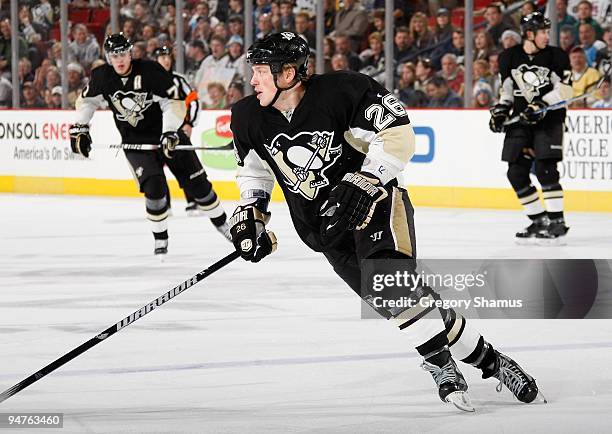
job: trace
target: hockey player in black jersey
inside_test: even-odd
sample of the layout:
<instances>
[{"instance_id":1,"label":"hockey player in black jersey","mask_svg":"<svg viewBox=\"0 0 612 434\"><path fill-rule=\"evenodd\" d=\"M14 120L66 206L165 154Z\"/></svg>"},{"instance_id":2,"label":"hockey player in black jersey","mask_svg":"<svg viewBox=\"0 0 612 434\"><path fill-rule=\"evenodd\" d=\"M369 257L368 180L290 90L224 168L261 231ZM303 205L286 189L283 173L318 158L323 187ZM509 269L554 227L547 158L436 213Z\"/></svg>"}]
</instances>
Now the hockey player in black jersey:
<instances>
[{"instance_id":1,"label":"hockey player in black jersey","mask_svg":"<svg viewBox=\"0 0 612 434\"><path fill-rule=\"evenodd\" d=\"M568 55L560 48L548 45L550 21L537 11L522 18L521 25L524 43L501 52L499 56L499 65L502 85L498 104L491 108L490 129L495 132L506 132L501 160L508 162L507 176L527 215L531 220L531 225L515 235L519 243L533 240L546 244L565 236L568 230L564 220L563 195L556 164L563 159L563 142L564 124L566 109L546 110L547 106L572 98L571 71ZM540 202L537 191L530 180L530 172L535 161L535 175L541 186L545 207ZM507 126L503 125L511 115L520 115L520 122Z\"/></svg>"},{"instance_id":2,"label":"hockey player in black jersey","mask_svg":"<svg viewBox=\"0 0 612 434\"><path fill-rule=\"evenodd\" d=\"M367 302L371 302L367 288L361 288L361 275L370 275L373 262L364 259L397 259L416 273L416 246L412 207L406 190L399 186L396 178L414 153L415 137L406 111L393 95L371 78L354 72L339 72L307 78L308 45L296 34L289 31L268 36L252 45L247 52L247 61L252 65L254 94L236 103L232 109L232 129L238 166L237 180L242 200L229 221L234 245L244 259L257 262L274 251L277 240L265 230L271 216L267 209L275 177L283 190L294 225L303 242L316 251L322 252L338 275ZM419 343L416 349L424 358L422 366L433 376L441 399L467 411L473 411L467 392L467 384L455 362L455 358L481 369L484 378L494 377L511 390L520 401L532 402L538 394L537 384L516 362L494 349L462 316L451 309L423 308L418 301L441 298L431 288L421 285L406 295L416 302L413 307L396 309L373 306L378 313L410 332Z\"/></svg>"},{"instance_id":3,"label":"hockey player in black jersey","mask_svg":"<svg viewBox=\"0 0 612 434\"><path fill-rule=\"evenodd\" d=\"M191 144L189 139L191 136L191 131L197 120L200 110L200 105L197 93L189 84L184 76L172 70L173 64L173 58L172 47L164 46L156 48L153 52L153 58L167 71L172 74L173 81L179 92L179 98L185 101L186 111L185 119L179 131L180 137L183 133L187 138L181 137L181 141L187 145ZM199 215L200 209L193 196L188 190L183 190L187 201L186 210L188 214L194 216ZM197 165L201 165L198 159ZM194 152L193 157L197 158ZM204 170L201 166L199 170Z\"/></svg>"},{"instance_id":4,"label":"hockey player in black jersey","mask_svg":"<svg viewBox=\"0 0 612 434\"><path fill-rule=\"evenodd\" d=\"M176 146L187 137L179 131L185 117L185 103L180 98L180 93L169 74L156 62L131 58L132 43L120 33L108 36L103 44L108 64L93 69L89 82L76 102L76 122L69 130L72 151L88 158L91 148L91 139L88 125L96 109L108 105L113 112L115 123L124 143L160 143L163 147L158 151L142 151L126 150L125 154L140 190L145 195L147 218L151 222L155 245L154 253L161 256L167 253L168 242L167 219L169 213L168 190L163 168L166 163L176 176L181 186L192 193L196 201L208 214L216 228L229 239L229 233L225 213L195 153L187 151L175 151Z\"/></svg>"}]
</instances>

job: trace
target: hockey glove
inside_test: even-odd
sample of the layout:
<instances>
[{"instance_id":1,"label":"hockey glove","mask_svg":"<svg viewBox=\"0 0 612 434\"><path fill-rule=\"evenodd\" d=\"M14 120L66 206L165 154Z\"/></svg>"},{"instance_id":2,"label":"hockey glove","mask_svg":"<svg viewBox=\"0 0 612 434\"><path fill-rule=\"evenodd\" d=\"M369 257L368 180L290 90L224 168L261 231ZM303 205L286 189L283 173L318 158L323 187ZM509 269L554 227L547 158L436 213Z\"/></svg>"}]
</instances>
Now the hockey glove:
<instances>
[{"instance_id":1,"label":"hockey glove","mask_svg":"<svg viewBox=\"0 0 612 434\"><path fill-rule=\"evenodd\" d=\"M245 206L238 206L229 220L230 232L234 246L241 255L243 259L256 263L276 250L277 242L275 234L265 229L265 225L270 219L270 213L263 212L250 204Z\"/></svg>"},{"instance_id":2,"label":"hockey glove","mask_svg":"<svg viewBox=\"0 0 612 434\"><path fill-rule=\"evenodd\" d=\"M489 123L489 127L492 132L497 133L501 133L505 131L504 123L508 120L510 112L511 107L505 104L496 104L490 108L490 113L491 117Z\"/></svg>"},{"instance_id":3,"label":"hockey glove","mask_svg":"<svg viewBox=\"0 0 612 434\"><path fill-rule=\"evenodd\" d=\"M180 140L177 132L172 131L168 131L163 133L160 139L160 142L162 146L162 150L165 156L169 159L173 159L173 154Z\"/></svg>"},{"instance_id":4,"label":"hockey glove","mask_svg":"<svg viewBox=\"0 0 612 434\"><path fill-rule=\"evenodd\" d=\"M89 126L86 124L75 124L69 127L69 132L71 149L73 153L79 154L87 158L88 158L91 150L91 137L89 133Z\"/></svg>"},{"instance_id":5,"label":"hockey glove","mask_svg":"<svg viewBox=\"0 0 612 434\"><path fill-rule=\"evenodd\" d=\"M533 125L538 123L544 118L546 114L546 110L542 110L548 105L542 101L535 101L530 104L527 107L520 115L520 118L523 123L529 125Z\"/></svg>"},{"instance_id":6,"label":"hockey glove","mask_svg":"<svg viewBox=\"0 0 612 434\"><path fill-rule=\"evenodd\" d=\"M350 230L362 230L369 224L377 203L386 198L388 194L381 184L380 180L367 172L346 173L341 182L332 189L328 198L323 204L320 210L320 216L331 217L324 230L326 236L333 237L343 231Z\"/></svg>"}]
</instances>

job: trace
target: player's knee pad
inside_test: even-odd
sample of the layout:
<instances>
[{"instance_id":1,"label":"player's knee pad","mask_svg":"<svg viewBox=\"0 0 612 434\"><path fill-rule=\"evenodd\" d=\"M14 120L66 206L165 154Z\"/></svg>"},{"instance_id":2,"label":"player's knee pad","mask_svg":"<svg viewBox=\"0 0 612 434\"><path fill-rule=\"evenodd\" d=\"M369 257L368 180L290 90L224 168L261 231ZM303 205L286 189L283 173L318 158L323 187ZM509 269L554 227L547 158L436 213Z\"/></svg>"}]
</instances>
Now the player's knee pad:
<instances>
[{"instance_id":1,"label":"player's knee pad","mask_svg":"<svg viewBox=\"0 0 612 434\"><path fill-rule=\"evenodd\" d=\"M531 183L529 176L530 175L531 161L521 157L516 162L508 163L507 177L510 183L515 191L519 191L530 185Z\"/></svg>"},{"instance_id":2,"label":"player's knee pad","mask_svg":"<svg viewBox=\"0 0 612 434\"><path fill-rule=\"evenodd\" d=\"M559 183L560 175L557 168L557 160L536 160L535 170L538 180L542 186L557 186Z\"/></svg>"}]
</instances>

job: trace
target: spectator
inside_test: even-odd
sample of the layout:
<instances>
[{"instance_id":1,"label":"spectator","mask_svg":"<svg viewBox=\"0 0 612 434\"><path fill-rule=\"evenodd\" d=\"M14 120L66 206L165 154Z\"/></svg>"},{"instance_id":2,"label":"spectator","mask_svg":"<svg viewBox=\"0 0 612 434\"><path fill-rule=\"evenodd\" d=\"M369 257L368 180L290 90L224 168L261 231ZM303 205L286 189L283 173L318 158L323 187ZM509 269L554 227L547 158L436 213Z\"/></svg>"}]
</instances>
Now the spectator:
<instances>
[{"instance_id":1,"label":"spectator","mask_svg":"<svg viewBox=\"0 0 612 434\"><path fill-rule=\"evenodd\" d=\"M100 57L100 48L96 38L89 34L86 26L82 24L75 24L72 31L73 41L69 44L69 48L72 58L87 70L89 70L93 61Z\"/></svg>"},{"instance_id":2,"label":"spectator","mask_svg":"<svg viewBox=\"0 0 612 434\"><path fill-rule=\"evenodd\" d=\"M238 16L242 17L244 13L243 4L243 0L229 0L229 14L230 18L233 16Z\"/></svg>"},{"instance_id":3,"label":"spectator","mask_svg":"<svg viewBox=\"0 0 612 434\"><path fill-rule=\"evenodd\" d=\"M363 36L367 29L369 20L367 13L360 5L356 4L356 0L344 0L343 5L336 13L335 18L335 26L334 35L342 33L341 34L347 35L351 42L351 51L358 51L360 47Z\"/></svg>"},{"instance_id":4,"label":"spectator","mask_svg":"<svg viewBox=\"0 0 612 434\"><path fill-rule=\"evenodd\" d=\"M334 42L332 38L326 36L323 41L324 68L324 72L331 72L331 60L335 52Z\"/></svg>"},{"instance_id":5,"label":"spectator","mask_svg":"<svg viewBox=\"0 0 612 434\"><path fill-rule=\"evenodd\" d=\"M517 45L521 44L522 38L520 34L513 30L507 30L502 33L500 42L503 49L507 49Z\"/></svg>"},{"instance_id":6,"label":"spectator","mask_svg":"<svg viewBox=\"0 0 612 434\"><path fill-rule=\"evenodd\" d=\"M497 45L500 40L501 36L504 31L510 29L514 27L503 21L502 8L499 3L494 3L487 6L487 7L484 15L487 23L486 29L487 33L491 36L492 41Z\"/></svg>"},{"instance_id":7,"label":"spectator","mask_svg":"<svg viewBox=\"0 0 612 434\"><path fill-rule=\"evenodd\" d=\"M18 29L20 33L24 38L28 44L33 45L43 40L47 40L47 28L37 22L33 22L29 7L26 5L22 5L19 10L18 15L19 22Z\"/></svg>"},{"instance_id":8,"label":"spectator","mask_svg":"<svg viewBox=\"0 0 612 434\"><path fill-rule=\"evenodd\" d=\"M594 68L588 66L586 54L581 47L574 47L570 52L570 62L572 74L572 81L573 95L574 97L586 94L594 90L594 86L600 80L600 73ZM594 96L575 102L570 106L575 107L586 107L592 104L595 98Z\"/></svg>"},{"instance_id":9,"label":"spectator","mask_svg":"<svg viewBox=\"0 0 612 434\"><path fill-rule=\"evenodd\" d=\"M336 12L336 2L333 0L323 0L323 10L325 11L324 18L324 31L325 35L329 35L334 29L335 18Z\"/></svg>"},{"instance_id":10,"label":"spectator","mask_svg":"<svg viewBox=\"0 0 612 434\"><path fill-rule=\"evenodd\" d=\"M307 68L307 77L311 77L316 71L315 72L316 66L316 58L315 54L311 52L308 57Z\"/></svg>"},{"instance_id":11,"label":"spectator","mask_svg":"<svg viewBox=\"0 0 612 434\"><path fill-rule=\"evenodd\" d=\"M227 109L230 109L233 105L244 97L244 85L242 81L232 81L228 87L226 97L226 101L225 105Z\"/></svg>"},{"instance_id":12,"label":"spectator","mask_svg":"<svg viewBox=\"0 0 612 434\"><path fill-rule=\"evenodd\" d=\"M435 42L434 34L431 31L428 26L428 22L427 17L424 13L418 12L411 17L409 27L414 42L413 42L415 49L421 50L430 46Z\"/></svg>"},{"instance_id":13,"label":"spectator","mask_svg":"<svg viewBox=\"0 0 612 434\"><path fill-rule=\"evenodd\" d=\"M604 108L608 109L612 108L612 96L611 85L610 80L611 82L610 76L606 76L603 81L601 86L598 92L600 99L594 102L592 106L594 108Z\"/></svg>"},{"instance_id":14,"label":"spectator","mask_svg":"<svg viewBox=\"0 0 612 434\"><path fill-rule=\"evenodd\" d=\"M474 86L473 92L474 98L474 108L488 108L492 106L493 102L493 94L491 86L486 82L481 80L476 82Z\"/></svg>"},{"instance_id":15,"label":"spectator","mask_svg":"<svg viewBox=\"0 0 612 434\"><path fill-rule=\"evenodd\" d=\"M368 38L369 48L363 51L360 56L362 63L362 68L360 72L371 77L380 83L384 83L385 66L383 46L382 36L377 32L372 32Z\"/></svg>"},{"instance_id":16,"label":"spectator","mask_svg":"<svg viewBox=\"0 0 612 434\"><path fill-rule=\"evenodd\" d=\"M239 36L244 37L244 21L241 15L231 15L228 20L228 29L230 37L234 35L238 35Z\"/></svg>"},{"instance_id":17,"label":"spectator","mask_svg":"<svg viewBox=\"0 0 612 434\"><path fill-rule=\"evenodd\" d=\"M228 42L229 38L228 26L224 23L221 22L215 26L213 30L212 34L220 37L224 40Z\"/></svg>"},{"instance_id":18,"label":"spectator","mask_svg":"<svg viewBox=\"0 0 612 434\"><path fill-rule=\"evenodd\" d=\"M576 40L575 36L574 27L567 25L565 25L559 29L559 47L565 51L568 54L575 45L575 40Z\"/></svg>"},{"instance_id":19,"label":"spectator","mask_svg":"<svg viewBox=\"0 0 612 434\"><path fill-rule=\"evenodd\" d=\"M489 55L488 61L491 75L491 85L493 98L495 102L497 101L499 94L501 86L501 78L499 74L499 52L495 51Z\"/></svg>"},{"instance_id":20,"label":"spectator","mask_svg":"<svg viewBox=\"0 0 612 434\"><path fill-rule=\"evenodd\" d=\"M335 50L336 54L341 54L346 56L350 70L357 71L361 70L361 61L359 57L352 49L351 43L349 37L343 34L337 34L334 41L335 43Z\"/></svg>"},{"instance_id":21,"label":"spectator","mask_svg":"<svg viewBox=\"0 0 612 434\"><path fill-rule=\"evenodd\" d=\"M369 33L378 32L384 39L385 33L385 9L375 9L372 14L372 28L373 30Z\"/></svg>"},{"instance_id":22,"label":"spectator","mask_svg":"<svg viewBox=\"0 0 612 434\"><path fill-rule=\"evenodd\" d=\"M459 95L463 95L464 75L463 69L457 62L457 56L451 53L448 53L443 56L441 61L442 69L438 74L445 79L449 88Z\"/></svg>"},{"instance_id":23,"label":"spectator","mask_svg":"<svg viewBox=\"0 0 612 434\"><path fill-rule=\"evenodd\" d=\"M142 28L142 39L145 41L156 36L159 33L155 25L151 23L146 23Z\"/></svg>"},{"instance_id":24,"label":"spectator","mask_svg":"<svg viewBox=\"0 0 612 434\"><path fill-rule=\"evenodd\" d=\"M463 31L458 29L453 31L452 38L452 47L448 52L457 55L457 63L461 65L465 62L463 60L464 56L465 44L465 39Z\"/></svg>"},{"instance_id":25,"label":"spectator","mask_svg":"<svg viewBox=\"0 0 612 434\"><path fill-rule=\"evenodd\" d=\"M154 22L151 16L148 3L144 1L138 1L134 4L133 11L133 16L132 18L142 26Z\"/></svg>"},{"instance_id":26,"label":"spectator","mask_svg":"<svg viewBox=\"0 0 612 434\"><path fill-rule=\"evenodd\" d=\"M34 81L34 75L32 72L32 65L29 59L25 57L19 59L19 65L18 69L19 75L19 82L22 83L29 81Z\"/></svg>"},{"instance_id":27,"label":"spectator","mask_svg":"<svg viewBox=\"0 0 612 434\"><path fill-rule=\"evenodd\" d=\"M310 48L316 48L316 38L313 32L309 29L309 25L310 19L308 13L304 12L301 12L296 15L295 20L295 32L305 40L308 44Z\"/></svg>"},{"instance_id":28,"label":"spectator","mask_svg":"<svg viewBox=\"0 0 612 434\"><path fill-rule=\"evenodd\" d=\"M68 91L68 103L70 108L74 108L76 100L84 86L83 78L84 76L84 71L82 66L77 63L71 63L67 65Z\"/></svg>"},{"instance_id":29,"label":"spectator","mask_svg":"<svg viewBox=\"0 0 612 434\"><path fill-rule=\"evenodd\" d=\"M332 71L338 71L349 70L349 63L346 55L338 53L332 56L331 61L331 67Z\"/></svg>"},{"instance_id":30,"label":"spectator","mask_svg":"<svg viewBox=\"0 0 612 434\"><path fill-rule=\"evenodd\" d=\"M558 29L562 29L564 26L568 26L571 28L574 39L576 35L574 28L576 27L577 22L575 18L567 13L568 5L568 0L556 0L556 9L557 13ZM559 32L559 43L560 45L561 30Z\"/></svg>"},{"instance_id":31,"label":"spectator","mask_svg":"<svg viewBox=\"0 0 612 434\"><path fill-rule=\"evenodd\" d=\"M264 14L270 14L272 11L270 0L256 0L256 6L253 11L254 17L253 17L255 22L258 22L260 16Z\"/></svg>"},{"instance_id":32,"label":"spectator","mask_svg":"<svg viewBox=\"0 0 612 434\"><path fill-rule=\"evenodd\" d=\"M439 8L436 14L436 25L434 31L435 42L439 43L448 39L449 40L451 39L453 31L453 27L451 23L450 16L450 11L445 8Z\"/></svg>"},{"instance_id":33,"label":"spectator","mask_svg":"<svg viewBox=\"0 0 612 434\"><path fill-rule=\"evenodd\" d=\"M415 67L412 62L407 62L402 65L397 88L399 92L398 98L406 107L426 107L428 102L425 94L420 90L415 90L415 84L416 78Z\"/></svg>"},{"instance_id":34,"label":"spectator","mask_svg":"<svg viewBox=\"0 0 612 434\"><path fill-rule=\"evenodd\" d=\"M580 26L583 24L590 24L594 31L595 35L595 39L601 39L603 35L603 31L599 23L593 18L592 14L593 10L591 2L587 0L583 0L578 3L577 10L577 22L575 25L577 32L578 36L580 36Z\"/></svg>"},{"instance_id":35,"label":"spectator","mask_svg":"<svg viewBox=\"0 0 612 434\"><path fill-rule=\"evenodd\" d=\"M198 19L195 27L191 33L191 41L197 40L206 41L210 40L212 34L212 30L209 19L202 17Z\"/></svg>"},{"instance_id":36,"label":"spectator","mask_svg":"<svg viewBox=\"0 0 612 434\"><path fill-rule=\"evenodd\" d=\"M132 42L135 42L140 39L137 34L138 30L138 24L134 19L129 18L124 21L122 28L122 32L126 38Z\"/></svg>"},{"instance_id":37,"label":"spectator","mask_svg":"<svg viewBox=\"0 0 612 434\"><path fill-rule=\"evenodd\" d=\"M11 76L12 48L11 48L13 40L11 29L11 21L7 18L0 21L0 74L10 80ZM21 35L17 35L16 39L18 42L18 58L27 57L28 51L27 43Z\"/></svg>"},{"instance_id":38,"label":"spectator","mask_svg":"<svg viewBox=\"0 0 612 434\"><path fill-rule=\"evenodd\" d=\"M256 35L256 39L262 39L270 34L274 32L274 28L272 24L272 19L271 14L261 14L258 19L258 28L259 30Z\"/></svg>"},{"instance_id":39,"label":"spectator","mask_svg":"<svg viewBox=\"0 0 612 434\"><path fill-rule=\"evenodd\" d=\"M147 43L143 41L140 41L135 43L134 42L133 47L131 53L131 57L134 59L146 59L148 58L147 47Z\"/></svg>"},{"instance_id":40,"label":"spectator","mask_svg":"<svg viewBox=\"0 0 612 434\"><path fill-rule=\"evenodd\" d=\"M416 79L414 85L415 89L418 90L424 91L426 83L432 78L434 74L434 70L432 66L431 59L422 57L417 60L415 69L415 73Z\"/></svg>"},{"instance_id":41,"label":"spectator","mask_svg":"<svg viewBox=\"0 0 612 434\"><path fill-rule=\"evenodd\" d=\"M475 50L474 55L474 59L487 59L490 53L495 50L495 45L491 37L490 33L484 31L480 31L475 34L474 39L474 44Z\"/></svg>"},{"instance_id":42,"label":"spectator","mask_svg":"<svg viewBox=\"0 0 612 434\"><path fill-rule=\"evenodd\" d=\"M38 93L38 92L33 83L28 81L22 84L22 99L19 106L26 109L41 108L47 107L44 102Z\"/></svg>"},{"instance_id":43,"label":"spectator","mask_svg":"<svg viewBox=\"0 0 612 434\"><path fill-rule=\"evenodd\" d=\"M191 83L206 56L207 48L202 40L196 39L187 44L186 55L186 62L185 73Z\"/></svg>"},{"instance_id":44,"label":"spectator","mask_svg":"<svg viewBox=\"0 0 612 434\"><path fill-rule=\"evenodd\" d=\"M295 17L293 13L293 0L280 0L280 30L282 31L286 30L291 31L295 31Z\"/></svg>"},{"instance_id":45,"label":"spectator","mask_svg":"<svg viewBox=\"0 0 612 434\"><path fill-rule=\"evenodd\" d=\"M474 61L473 67L473 83L480 81L486 82L488 84L492 87L492 77L490 73L490 67L488 61L483 59Z\"/></svg>"},{"instance_id":46,"label":"spectator","mask_svg":"<svg viewBox=\"0 0 612 434\"><path fill-rule=\"evenodd\" d=\"M527 1L521 6L520 11L521 18L526 16L536 11L537 9L535 2L531 1Z\"/></svg>"},{"instance_id":47,"label":"spectator","mask_svg":"<svg viewBox=\"0 0 612 434\"><path fill-rule=\"evenodd\" d=\"M56 86L61 85L61 77L59 71L59 69L55 66L50 66L48 69L46 74L44 87L48 89L51 89Z\"/></svg>"},{"instance_id":48,"label":"spectator","mask_svg":"<svg viewBox=\"0 0 612 434\"><path fill-rule=\"evenodd\" d=\"M227 67L235 69L236 75L234 79L243 80L246 66L246 57L243 51L243 47L244 43L242 38L237 35L233 35L227 43L226 47L228 51L228 58Z\"/></svg>"},{"instance_id":49,"label":"spectator","mask_svg":"<svg viewBox=\"0 0 612 434\"><path fill-rule=\"evenodd\" d=\"M202 1L196 5L194 9L191 17L188 24L189 28L193 30L197 24L198 19L202 18L206 20L210 23L211 28L214 28L220 21L215 17L210 15L210 8L208 2Z\"/></svg>"},{"instance_id":50,"label":"spectator","mask_svg":"<svg viewBox=\"0 0 612 434\"><path fill-rule=\"evenodd\" d=\"M216 82L212 82L207 84L207 94L210 99L210 103L206 104L204 108L209 109L224 109L226 106L226 91L222 83Z\"/></svg>"},{"instance_id":51,"label":"spectator","mask_svg":"<svg viewBox=\"0 0 612 434\"><path fill-rule=\"evenodd\" d=\"M603 63L607 60L612 60L612 27L609 27L604 30L603 41L605 46L598 50L596 54L595 63L595 67L600 70Z\"/></svg>"},{"instance_id":52,"label":"spectator","mask_svg":"<svg viewBox=\"0 0 612 434\"><path fill-rule=\"evenodd\" d=\"M6 109L12 107L12 85L10 81L4 76L0 74L0 109Z\"/></svg>"},{"instance_id":53,"label":"spectator","mask_svg":"<svg viewBox=\"0 0 612 434\"><path fill-rule=\"evenodd\" d=\"M597 53L600 49L605 47L605 44L601 41L596 40L594 27L588 23L583 23L579 25L579 40L581 47L584 51L586 55L589 66L595 65L595 61Z\"/></svg>"},{"instance_id":54,"label":"spectator","mask_svg":"<svg viewBox=\"0 0 612 434\"><path fill-rule=\"evenodd\" d=\"M62 109L62 86L57 86L50 90L45 88L45 100L47 108L54 109Z\"/></svg>"},{"instance_id":55,"label":"spectator","mask_svg":"<svg viewBox=\"0 0 612 434\"><path fill-rule=\"evenodd\" d=\"M154 57L153 54L155 50L161 46L161 44L158 39L159 38L152 38L147 41L146 42L146 58L151 59Z\"/></svg>"},{"instance_id":56,"label":"spectator","mask_svg":"<svg viewBox=\"0 0 612 434\"><path fill-rule=\"evenodd\" d=\"M439 76L434 76L426 83L426 92L429 99L427 107L430 108L460 108L464 105L462 99L453 91L449 88L444 78Z\"/></svg>"},{"instance_id":57,"label":"spectator","mask_svg":"<svg viewBox=\"0 0 612 434\"><path fill-rule=\"evenodd\" d=\"M210 48L211 52L202 62L199 69L196 74L195 82L200 100L207 106L212 105L217 105L217 103L213 103L208 94L208 84L212 82L220 82L222 87L224 82L228 85L233 79L236 73L235 69L228 66L230 60L225 50L225 41L221 38L217 36L212 36L210 44Z\"/></svg>"},{"instance_id":58,"label":"spectator","mask_svg":"<svg viewBox=\"0 0 612 434\"><path fill-rule=\"evenodd\" d=\"M32 21L44 27L47 31L52 28L55 21L54 18L54 10L49 0L39 0L38 4L31 7L32 17Z\"/></svg>"},{"instance_id":59,"label":"spectator","mask_svg":"<svg viewBox=\"0 0 612 434\"><path fill-rule=\"evenodd\" d=\"M397 65L405 62L415 56L417 49L413 46L413 42L409 28L404 26L401 26L396 29L394 40L394 59Z\"/></svg>"},{"instance_id":60,"label":"spectator","mask_svg":"<svg viewBox=\"0 0 612 434\"><path fill-rule=\"evenodd\" d=\"M164 3L166 7L166 10L163 16L159 20L158 22L161 29L167 29L168 24L176 22L176 6L173 0L165 0Z\"/></svg>"}]
</instances>

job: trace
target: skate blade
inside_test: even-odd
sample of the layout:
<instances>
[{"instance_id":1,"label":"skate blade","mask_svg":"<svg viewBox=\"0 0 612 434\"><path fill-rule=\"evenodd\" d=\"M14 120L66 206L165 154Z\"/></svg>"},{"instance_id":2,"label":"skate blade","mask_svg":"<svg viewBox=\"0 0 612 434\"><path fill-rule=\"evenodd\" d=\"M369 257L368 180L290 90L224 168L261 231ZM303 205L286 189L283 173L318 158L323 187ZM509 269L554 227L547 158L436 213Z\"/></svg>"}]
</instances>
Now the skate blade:
<instances>
[{"instance_id":1,"label":"skate blade","mask_svg":"<svg viewBox=\"0 0 612 434\"><path fill-rule=\"evenodd\" d=\"M548 401L544 395L539 389L538 391L538 395L536 396L536 400L538 400L542 403L547 404L548 402Z\"/></svg>"},{"instance_id":2,"label":"skate blade","mask_svg":"<svg viewBox=\"0 0 612 434\"><path fill-rule=\"evenodd\" d=\"M470 412L475 412L475 408L472 406L471 401L467 392L461 391L455 391L447 395L445 399L447 403L451 403L457 408L463 411Z\"/></svg>"},{"instance_id":3,"label":"skate blade","mask_svg":"<svg viewBox=\"0 0 612 434\"><path fill-rule=\"evenodd\" d=\"M535 237L523 238L517 238L519 237L515 238L515 243L518 245L527 246L531 246L536 244L536 239Z\"/></svg>"},{"instance_id":4,"label":"skate blade","mask_svg":"<svg viewBox=\"0 0 612 434\"><path fill-rule=\"evenodd\" d=\"M556 238L536 238L536 243L537 245L546 247L549 246L563 246L567 244L565 239L563 237L560 237Z\"/></svg>"}]
</instances>

